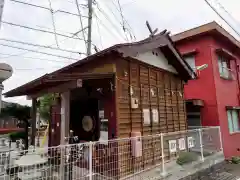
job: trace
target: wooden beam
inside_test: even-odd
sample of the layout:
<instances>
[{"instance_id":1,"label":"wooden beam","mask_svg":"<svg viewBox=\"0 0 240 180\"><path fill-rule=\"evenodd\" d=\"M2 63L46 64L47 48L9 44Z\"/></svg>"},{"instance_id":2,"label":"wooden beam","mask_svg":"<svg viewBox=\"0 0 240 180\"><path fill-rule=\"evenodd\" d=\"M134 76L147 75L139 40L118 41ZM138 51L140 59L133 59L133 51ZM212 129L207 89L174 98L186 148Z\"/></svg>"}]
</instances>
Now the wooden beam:
<instances>
[{"instance_id":1,"label":"wooden beam","mask_svg":"<svg viewBox=\"0 0 240 180\"><path fill-rule=\"evenodd\" d=\"M52 87L48 88L45 89L37 92L37 93L29 95L30 97L35 98L43 96L44 94L57 93L62 93L68 91L77 87L77 81L76 80L72 81L66 82L57 86Z\"/></svg>"}]
</instances>

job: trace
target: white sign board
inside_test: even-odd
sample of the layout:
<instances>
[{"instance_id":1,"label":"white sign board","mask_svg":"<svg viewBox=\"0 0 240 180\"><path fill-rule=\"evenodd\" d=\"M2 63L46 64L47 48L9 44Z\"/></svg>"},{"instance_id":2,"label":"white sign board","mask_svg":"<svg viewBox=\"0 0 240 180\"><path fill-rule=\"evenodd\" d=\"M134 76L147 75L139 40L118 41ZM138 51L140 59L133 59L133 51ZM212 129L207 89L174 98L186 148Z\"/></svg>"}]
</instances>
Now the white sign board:
<instances>
[{"instance_id":1,"label":"white sign board","mask_svg":"<svg viewBox=\"0 0 240 180\"><path fill-rule=\"evenodd\" d=\"M175 153L177 150L177 141L175 140L169 140L169 149L170 153Z\"/></svg>"},{"instance_id":2,"label":"white sign board","mask_svg":"<svg viewBox=\"0 0 240 180\"><path fill-rule=\"evenodd\" d=\"M77 79L77 87L80 88L81 88L83 83L82 80L83 79Z\"/></svg>"},{"instance_id":3,"label":"white sign board","mask_svg":"<svg viewBox=\"0 0 240 180\"><path fill-rule=\"evenodd\" d=\"M99 117L100 119L104 119L104 110L99 110Z\"/></svg>"},{"instance_id":4,"label":"white sign board","mask_svg":"<svg viewBox=\"0 0 240 180\"><path fill-rule=\"evenodd\" d=\"M195 138L191 137L186 138L188 139L188 148L193 148L194 146L194 139Z\"/></svg>"},{"instance_id":5,"label":"white sign board","mask_svg":"<svg viewBox=\"0 0 240 180\"><path fill-rule=\"evenodd\" d=\"M159 118L158 109L152 109L152 115L153 121L154 123L158 123Z\"/></svg>"},{"instance_id":6,"label":"white sign board","mask_svg":"<svg viewBox=\"0 0 240 180\"><path fill-rule=\"evenodd\" d=\"M186 143L184 138L180 138L179 140L178 138L179 150L185 150L186 148Z\"/></svg>"},{"instance_id":7,"label":"white sign board","mask_svg":"<svg viewBox=\"0 0 240 180\"><path fill-rule=\"evenodd\" d=\"M150 114L149 109L143 109L143 112L144 124L150 124Z\"/></svg>"}]
</instances>

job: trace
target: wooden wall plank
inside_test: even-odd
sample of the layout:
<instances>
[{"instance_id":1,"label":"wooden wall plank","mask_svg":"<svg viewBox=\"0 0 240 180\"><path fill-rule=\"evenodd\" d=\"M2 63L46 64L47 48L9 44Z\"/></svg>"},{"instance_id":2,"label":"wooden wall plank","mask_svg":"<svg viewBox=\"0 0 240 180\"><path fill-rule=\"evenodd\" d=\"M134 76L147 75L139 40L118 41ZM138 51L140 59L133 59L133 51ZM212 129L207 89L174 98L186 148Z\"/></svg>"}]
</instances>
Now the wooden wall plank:
<instances>
[{"instance_id":1,"label":"wooden wall plank","mask_svg":"<svg viewBox=\"0 0 240 180\"><path fill-rule=\"evenodd\" d=\"M124 151L124 156L119 155L119 167L121 167L121 174L127 174L137 168L145 169L153 164L160 163L161 161L161 145L160 138L154 135L161 133L177 131L186 129L186 112L183 96L183 83L179 78L171 73L154 68L143 64L125 60L121 60L117 65L117 84L118 98L117 96L118 118L118 138L130 137L131 132L140 132L143 137L142 142L143 155L138 158L133 157L132 154L131 143L125 144L125 148L121 147L121 151ZM130 92L131 86L133 91L133 97L139 99L139 106L136 110L131 108L131 99ZM150 124L144 124L143 111L144 108L148 108L150 112ZM151 111L153 109L158 109L158 122L153 122L153 119ZM170 156L168 149L164 150L168 159ZM156 94L155 95L151 93L152 91ZM181 92L182 96L178 93ZM164 143L167 143L167 139ZM166 144L165 147L169 147Z\"/></svg>"}]
</instances>

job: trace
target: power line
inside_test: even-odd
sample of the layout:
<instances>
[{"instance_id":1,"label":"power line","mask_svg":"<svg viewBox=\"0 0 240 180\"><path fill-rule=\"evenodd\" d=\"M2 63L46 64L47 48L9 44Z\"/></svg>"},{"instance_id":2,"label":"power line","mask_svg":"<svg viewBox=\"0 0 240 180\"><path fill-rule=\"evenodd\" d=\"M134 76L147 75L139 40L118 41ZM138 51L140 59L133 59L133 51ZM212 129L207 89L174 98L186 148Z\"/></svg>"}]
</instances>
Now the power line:
<instances>
[{"instance_id":1,"label":"power line","mask_svg":"<svg viewBox=\"0 0 240 180\"><path fill-rule=\"evenodd\" d=\"M120 2L118 1L120 0L117 0L119 8L120 12L119 10L122 20L122 28L125 33L125 35L128 42L128 36L127 38L126 32L125 23L123 14Z\"/></svg>"},{"instance_id":2,"label":"power line","mask_svg":"<svg viewBox=\"0 0 240 180\"><path fill-rule=\"evenodd\" d=\"M98 20L96 17L96 23L98 31L99 37L101 48L103 48L102 38L99 25Z\"/></svg>"},{"instance_id":3,"label":"power line","mask_svg":"<svg viewBox=\"0 0 240 180\"><path fill-rule=\"evenodd\" d=\"M115 4L113 0L112 2L114 6L115 6L117 10L120 14L122 18L122 24L124 32L126 33L126 31L129 31L129 34L131 39L133 39L133 37L136 41L136 37L134 32L131 26L128 22L126 18L125 18L123 14L122 7L124 5L121 5L119 0L117 0L118 2L119 10L116 4ZM124 27L125 24L123 23L126 23L130 30L128 30L128 27L127 29L125 25Z\"/></svg>"},{"instance_id":4,"label":"power line","mask_svg":"<svg viewBox=\"0 0 240 180\"><path fill-rule=\"evenodd\" d=\"M9 22L5 21L2 21L2 23L7 24L13 26L19 27L32 30L41 32L45 33L54 34L64 37L71 38L71 39L84 40L82 39L78 37L79 38L74 38L72 35L72 37L70 36L58 33L56 33L49 31L36 28L26 26L22 25Z\"/></svg>"},{"instance_id":5,"label":"power line","mask_svg":"<svg viewBox=\"0 0 240 180\"><path fill-rule=\"evenodd\" d=\"M80 32L82 31L80 29L79 31L72 33L74 32L69 32L61 30L57 30L57 32L66 33L70 35L74 35ZM53 29L49 27L41 25L36 25L36 27L40 27L39 28L53 31ZM84 29L84 30L88 28L86 27L82 29Z\"/></svg>"},{"instance_id":6,"label":"power line","mask_svg":"<svg viewBox=\"0 0 240 180\"><path fill-rule=\"evenodd\" d=\"M133 37L136 41L136 38L134 34L133 30L130 25L124 17L125 16L122 16L122 20L119 20L119 19L116 15L112 10L113 9L109 7L107 3L105 3L105 5L111 13L116 20L118 21L121 26L123 26L123 23L126 23L129 28L132 32L131 33L125 25L123 29L126 36L126 31L129 31L129 34L131 39L133 39ZM113 4L116 8L119 13L121 14L121 13L116 5L113 3Z\"/></svg>"},{"instance_id":7,"label":"power line","mask_svg":"<svg viewBox=\"0 0 240 180\"><path fill-rule=\"evenodd\" d=\"M20 47L10 45L4 44L0 44L2 46L4 46L17 49L23 50L36 53L42 54L46 55L53 56L65 59L70 59L79 61L78 60L80 59L70 58L68 57L55 54L48 53L35 50L28 49Z\"/></svg>"},{"instance_id":8,"label":"power line","mask_svg":"<svg viewBox=\"0 0 240 180\"><path fill-rule=\"evenodd\" d=\"M105 3L105 5L112 14L117 21L119 21L120 25L122 23L121 20L120 21L116 15L108 5L108 4Z\"/></svg>"},{"instance_id":9,"label":"power line","mask_svg":"<svg viewBox=\"0 0 240 180\"><path fill-rule=\"evenodd\" d=\"M28 53L29 52L25 52L23 53L21 53L13 56L21 56ZM60 41L61 43L69 39L70 38L66 38ZM55 45L55 43L53 44L47 46L47 47L51 47ZM7 59L5 58L10 58L14 55L10 55L10 56L4 58ZM38 49L40 49L39 47Z\"/></svg>"},{"instance_id":10,"label":"power line","mask_svg":"<svg viewBox=\"0 0 240 180\"><path fill-rule=\"evenodd\" d=\"M25 56L20 57L23 59L31 59L40 60L52 62L63 63L70 63L66 61L55 60L43 58L36 57L26 56L28 57ZM12 54L4 53L0 53L0 55L6 55L14 57L14 56L18 56L18 54ZM4 58L6 57L1 57Z\"/></svg>"},{"instance_id":11,"label":"power line","mask_svg":"<svg viewBox=\"0 0 240 180\"><path fill-rule=\"evenodd\" d=\"M50 11L51 15L53 28L54 32L55 39L57 47L59 48L59 46L56 32L56 27L54 17L53 11L52 7L51 0L48 0L49 4Z\"/></svg>"},{"instance_id":12,"label":"power line","mask_svg":"<svg viewBox=\"0 0 240 180\"><path fill-rule=\"evenodd\" d=\"M239 37L240 35L240 33L229 23L228 22L214 7L207 1L209 0L204 0L211 9L225 22Z\"/></svg>"},{"instance_id":13,"label":"power line","mask_svg":"<svg viewBox=\"0 0 240 180\"><path fill-rule=\"evenodd\" d=\"M103 23L97 16L95 12L94 15L97 20L98 18L99 23L110 33L113 37L118 37L119 39L119 36L117 36Z\"/></svg>"},{"instance_id":14,"label":"power line","mask_svg":"<svg viewBox=\"0 0 240 180\"><path fill-rule=\"evenodd\" d=\"M8 0L16 3L18 3L26 5L35 7L47 10L51 10L50 9L46 7L33 4L29 3L16 0Z\"/></svg>"},{"instance_id":15,"label":"power line","mask_svg":"<svg viewBox=\"0 0 240 180\"><path fill-rule=\"evenodd\" d=\"M239 24L239 22L231 15L221 3L217 0L215 0L215 1L224 12L232 19L237 23Z\"/></svg>"},{"instance_id":16,"label":"power line","mask_svg":"<svg viewBox=\"0 0 240 180\"><path fill-rule=\"evenodd\" d=\"M67 52L79 54L83 54L85 53L75 52L77 51L66 50L64 49L51 47L43 45L35 44L22 41L8 39L2 38L0 38L0 40L10 42L18 43L32 46L38 47L51 49L56 50Z\"/></svg>"},{"instance_id":17,"label":"power line","mask_svg":"<svg viewBox=\"0 0 240 180\"><path fill-rule=\"evenodd\" d=\"M82 15L81 14L78 2L78 0L75 0L76 5L79 16L80 24L82 30L83 28ZM82 31L82 35L85 43L86 49L87 51L87 45L85 37L84 31Z\"/></svg>"},{"instance_id":18,"label":"power line","mask_svg":"<svg viewBox=\"0 0 240 180\"><path fill-rule=\"evenodd\" d=\"M95 3L97 4L97 8L102 15L103 13L103 15L107 21L108 20L110 22L118 34L125 40L126 40L124 36L120 33L119 32L119 27L116 26L108 16L103 10L103 9L100 8L99 3Z\"/></svg>"},{"instance_id":19,"label":"power line","mask_svg":"<svg viewBox=\"0 0 240 180\"><path fill-rule=\"evenodd\" d=\"M51 9L43 6L33 4L21 1L15 0L9 0L13 2L22 4L38 8L44 9L50 11L51 11ZM53 13L57 13L58 12L72 15L76 16L80 16L79 15L71 12L66 11L59 9L60 10L53 11ZM83 16L81 17L88 18L87 16Z\"/></svg>"}]
</instances>

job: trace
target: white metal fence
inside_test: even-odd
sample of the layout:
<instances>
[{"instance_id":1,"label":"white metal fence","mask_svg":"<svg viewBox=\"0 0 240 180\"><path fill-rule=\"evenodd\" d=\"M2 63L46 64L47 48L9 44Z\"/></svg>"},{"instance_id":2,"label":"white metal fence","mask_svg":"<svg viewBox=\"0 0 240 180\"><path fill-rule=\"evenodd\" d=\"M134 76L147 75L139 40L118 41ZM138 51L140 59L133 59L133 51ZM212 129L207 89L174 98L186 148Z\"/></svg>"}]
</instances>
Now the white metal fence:
<instances>
[{"instance_id":1,"label":"white metal fence","mask_svg":"<svg viewBox=\"0 0 240 180\"><path fill-rule=\"evenodd\" d=\"M2 168L0 168L0 180L21 179L31 179L52 180L56 179L65 180L92 180L145 179L156 178L162 175L169 173L178 175L180 171L177 167L186 168L189 172L191 167L186 161L190 158L191 165L205 162L207 159L212 158L216 159L217 154L222 153L222 149L220 131L219 127L211 127L178 132L164 133L146 136L121 139L117 139L106 141L92 142L76 144L64 145L53 147L38 149L30 149L27 151L23 151L16 149L10 151L0 152L0 164Z\"/></svg>"}]
</instances>

